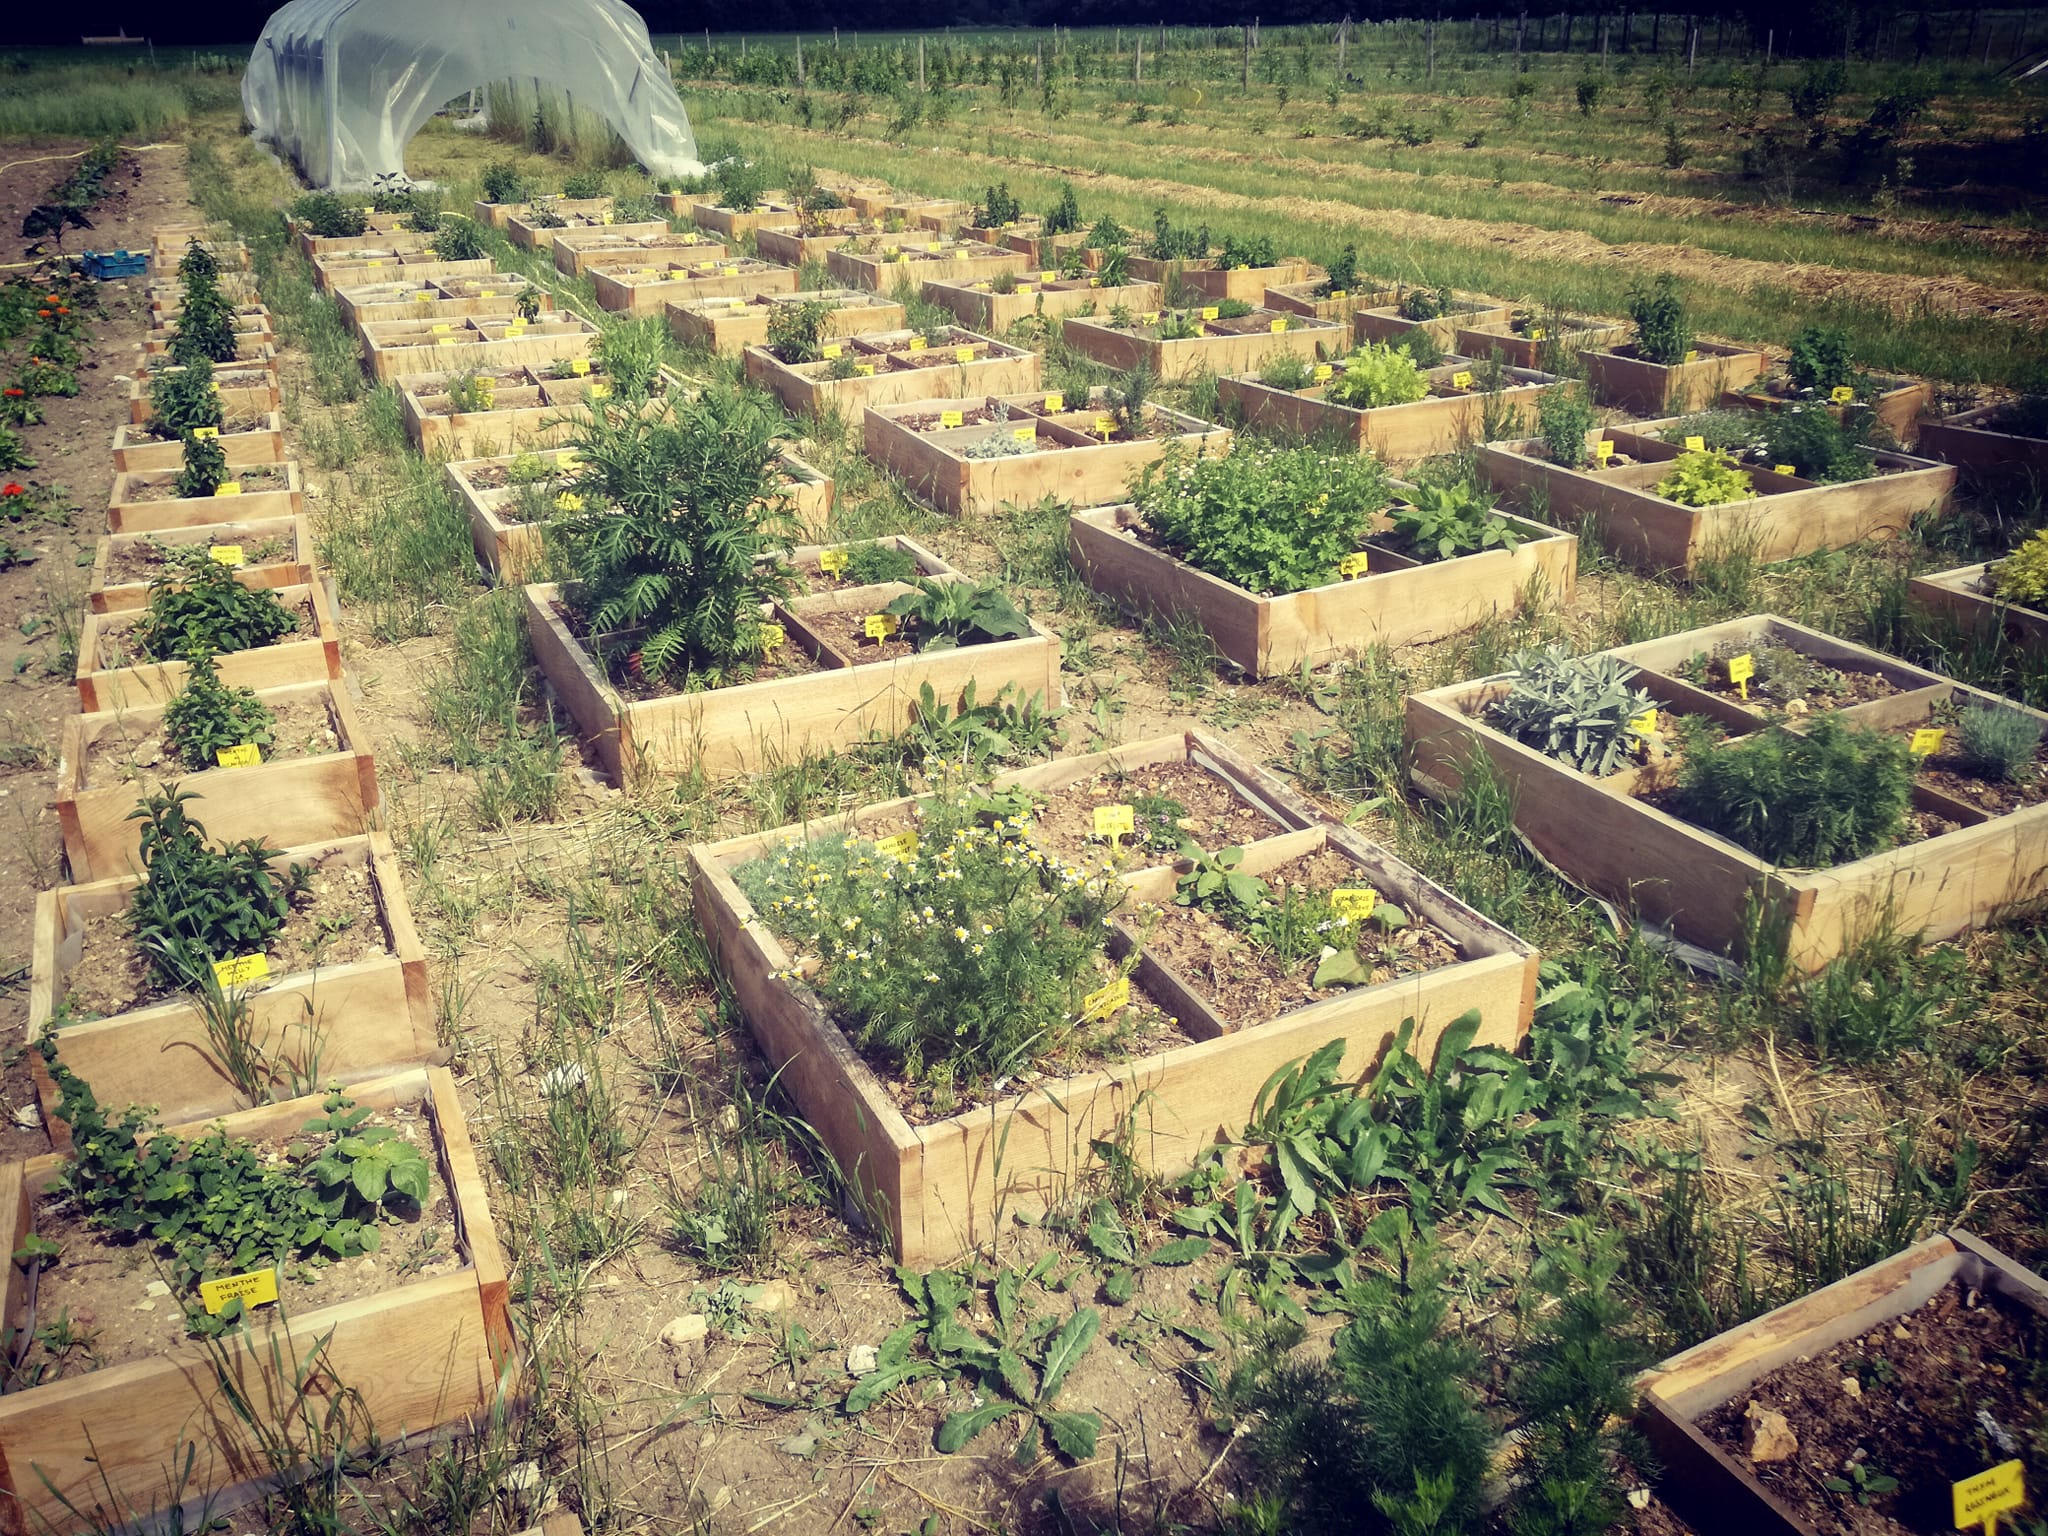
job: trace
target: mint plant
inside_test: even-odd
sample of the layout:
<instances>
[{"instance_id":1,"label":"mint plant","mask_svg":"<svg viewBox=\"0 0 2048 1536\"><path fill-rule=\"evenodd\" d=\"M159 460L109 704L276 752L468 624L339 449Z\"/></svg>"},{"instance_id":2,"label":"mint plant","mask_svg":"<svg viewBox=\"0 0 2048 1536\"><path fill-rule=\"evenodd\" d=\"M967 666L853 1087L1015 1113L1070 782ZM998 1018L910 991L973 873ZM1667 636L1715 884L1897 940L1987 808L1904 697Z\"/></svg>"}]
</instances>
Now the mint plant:
<instances>
[{"instance_id":1,"label":"mint plant","mask_svg":"<svg viewBox=\"0 0 2048 1536\"><path fill-rule=\"evenodd\" d=\"M1474 485L1463 481L1447 485L1418 484L1390 509L1393 537L1411 556L1426 561L1447 560L1493 548L1512 551L1527 537L1497 512L1494 502Z\"/></svg>"},{"instance_id":2,"label":"mint plant","mask_svg":"<svg viewBox=\"0 0 2048 1536\"><path fill-rule=\"evenodd\" d=\"M1352 292L1358 285L1357 254L1355 244L1347 244L1339 256L1326 267L1326 277L1312 290L1316 298L1327 298Z\"/></svg>"},{"instance_id":3,"label":"mint plant","mask_svg":"<svg viewBox=\"0 0 2048 1536\"><path fill-rule=\"evenodd\" d=\"M192 656L184 685L165 707L162 723L173 750L186 768L197 771L217 767L219 751L251 743L264 748L273 742L274 715L253 690L222 683L212 654L203 652Z\"/></svg>"},{"instance_id":4,"label":"mint plant","mask_svg":"<svg viewBox=\"0 0 2048 1536\"><path fill-rule=\"evenodd\" d=\"M183 453L180 467L173 482L177 497L192 499L210 497L228 477L228 467L225 453L216 436L199 437L189 430L183 434Z\"/></svg>"},{"instance_id":5,"label":"mint plant","mask_svg":"<svg viewBox=\"0 0 2048 1536\"><path fill-rule=\"evenodd\" d=\"M1588 436L1595 423L1595 412L1588 392L1583 384L1572 383L1559 388L1544 391L1538 400L1538 434L1552 463L1568 468L1583 468L1589 460Z\"/></svg>"},{"instance_id":6,"label":"mint plant","mask_svg":"<svg viewBox=\"0 0 2048 1536\"><path fill-rule=\"evenodd\" d=\"M1222 270L1271 267L1278 262L1277 248L1271 236L1264 234L1246 238L1226 234L1222 240L1216 264Z\"/></svg>"},{"instance_id":7,"label":"mint plant","mask_svg":"<svg viewBox=\"0 0 2048 1536\"><path fill-rule=\"evenodd\" d=\"M767 347L782 363L794 365L819 361L822 353L824 327L833 307L824 301L808 300L802 302L771 305L767 329Z\"/></svg>"},{"instance_id":8,"label":"mint plant","mask_svg":"<svg viewBox=\"0 0 2048 1536\"><path fill-rule=\"evenodd\" d=\"M563 182L562 197L575 201L585 201L598 199L606 195L606 180L602 171L587 170L568 175Z\"/></svg>"},{"instance_id":9,"label":"mint plant","mask_svg":"<svg viewBox=\"0 0 2048 1536\"><path fill-rule=\"evenodd\" d=\"M1823 393L1854 383L1855 370L1848 333L1841 328L1810 324L1794 337L1789 349L1787 372L1795 387L1803 392Z\"/></svg>"},{"instance_id":10,"label":"mint plant","mask_svg":"<svg viewBox=\"0 0 2048 1536\"><path fill-rule=\"evenodd\" d=\"M1631 685L1640 670L1615 658L1597 655L1577 659L1559 646L1522 650L1511 659L1510 692L1487 709L1488 722L1506 734L1588 774L1603 778L1619 769L1644 738L1633 723L1656 705L1648 691Z\"/></svg>"},{"instance_id":11,"label":"mint plant","mask_svg":"<svg viewBox=\"0 0 2048 1536\"><path fill-rule=\"evenodd\" d=\"M1672 461L1670 469L1654 488L1657 495L1684 506L1703 508L1751 498L1755 494L1750 475L1738 467L1722 452L1715 450L1687 450Z\"/></svg>"},{"instance_id":12,"label":"mint plant","mask_svg":"<svg viewBox=\"0 0 2048 1536\"><path fill-rule=\"evenodd\" d=\"M453 262L478 260L486 254L482 228L472 220L452 215L441 220L436 231L435 249L438 260Z\"/></svg>"},{"instance_id":13,"label":"mint plant","mask_svg":"<svg viewBox=\"0 0 2048 1536\"><path fill-rule=\"evenodd\" d=\"M362 236L369 226L364 208L346 203L338 196L329 192L310 192L299 197L292 205L292 214L299 226L312 236L324 238Z\"/></svg>"},{"instance_id":14,"label":"mint plant","mask_svg":"<svg viewBox=\"0 0 2048 1536\"><path fill-rule=\"evenodd\" d=\"M531 183L510 164L505 162L493 162L485 168L481 180L484 201L494 204L511 204L529 201L532 195Z\"/></svg>"},{"instance_id":15,"label":"mint plant","mask_svg":"<svg viewBox=\"0 0 2048 1536\"><path fill-rule=\"evenodd\" d=\"M274 590L245 587L228 566L211 559L203 547L192 552L176 551L150 586L148 604L133 633L139 649L153 661L185 660L200 655L220 655L267 645L298 629L298 617L280 601Z\"/></svg>"},{"instance_id":16,"label":"mint plant","mask_svg":"<svg viewBox=\"0 0 2048 1536\"><path fill-rule=\"evenodd\" d=\"M1675 275L1664 272L1649 285L1632 288L1628 300L1629 312L1634 325L1636 350L1644 360L1668 366L1675 366L1684 362L1693 345L1693 332L1687 308L1678 294Z\"/></svg>"},{"instance_id":17,"label":"mint plant","mask_svg":"<svg viewBox=\"0 0 2048 1536\"><path fill-rule=\"evenodd\" d=\"M152 421L161 432L182 436L200 427L219 428L223 419L220 398L214 384L212 359L201 357L183 366L162 368L152 377L150 390Z\"/></svg>"},{"instance_id":18,"label":"mint plant","mask_svg":"<svg viewBox=\"0 0 2048 1536\"><path fill-rule=\"evenodd\" d=\"M1454 294L1450 288L1433 289L1419 286L1406 289L1398 300L1397 311L1402 318L1419 323L1438 319L1449 313L1454 302Z\"/></svg>"},{"instance_id":19,"label":"mint plant","mask_svg":"<svg viewBox=\"0 0 2048 1536\"><path fill-rule=\"evenodd\" d=\"M161 984L182 989L202 989L213 983L213 962L260 952L289 916L291 899L304 886L308 871L297 865L280 872L271 864L281 853L256 839L242 839L215 850L207 844L203 825L187 816L185 805L198 797L173 785L144 796L128 819L141 822L139 849L144 876L130 898L129 922L136 946Z\"/></svg>"}]
</instances>

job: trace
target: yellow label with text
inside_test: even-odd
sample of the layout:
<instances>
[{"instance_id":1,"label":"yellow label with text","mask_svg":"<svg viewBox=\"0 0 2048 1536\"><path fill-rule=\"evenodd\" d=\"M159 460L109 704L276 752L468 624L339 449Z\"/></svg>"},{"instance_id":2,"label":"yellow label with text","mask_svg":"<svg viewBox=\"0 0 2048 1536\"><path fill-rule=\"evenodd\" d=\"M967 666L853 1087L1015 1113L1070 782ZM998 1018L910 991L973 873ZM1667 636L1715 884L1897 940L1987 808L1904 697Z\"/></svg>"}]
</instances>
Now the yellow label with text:
<instances>
[{"instance_id":1,"label":"yellow label with text","mask_svg":"<svg viewBox=\"0 0 2048 1536\"><path fill-rule=\"evenodd\" d=\"M923 351L928 349L927 337L917 336L911 338L908 344L908 350L914 352Z\"/></svg>"},{"instance_id":2,"label":"yellow label with text","mask_svg":"<svg viewBox=\"0 0 2048 1536\"><path fill-rule=\"evenodd\" d=\"M600 214L600 223L608 225L614 221L614 214L610 211L605 211Z\"/></svg>"},{"instance_id":3,"label":"yellow label with text","mask_svg":"<svg viewBox=\"0 0 2048 1536\"><path fill-rule=\"evenodd\" d=\"M898 628L898 621L895 616L884 613L867 615L864 621L864 632L869 639L883 640L894 634Z\"/></svg>"},{"instance_id":4,"label":"yellow label with text","mask_svg":"<svg viewBox=\"0 0 2048 1536\"><path fill-rule=\"evenodd\" d=\"M763 626L762 639L764 650L772 652L780 648L786 642L786 630L778 623L770 623Z\"/></svg>"},{"instance_id":5,"label":"yellow label with text","mask_svg":"<svg viewBox=\"0 0 2048 1536\"><path fill-rule=\"evenodd\" d=\"M244 563L243 545L235 544L212 545L209 550L209 557L217 563L229 566L237 566Z\"/></svg>"},{"instance_id":6,"label":"yellow label with text","mask_svg":"<svg viewBox=\"0 0 2048 1536\"><path fill-rule=\"evenodd\" d=\"M1705 451L1704 437L1698 435L1691 435L1684 439L1683 446L1686 451L1696 452Z\"/></svg>"},{"instance_id":7,"label":"yellow label with text","mask_svg":"<svg viewBox=\"0 0 2048 1536\"><path fill-rule=\"evenodd\" d=\"M1094 433L1107 437L1114 433L1115 427L1114 419L1107 415L1099 415L1094 419L1091 429Z\"/></svg>"},{"instance_id":8,"label":"yellow label with text","mask_svg":"<svg viewBox=\"0 0 2048 1536\"><path fill-rule=\"evenodd\" d=\"M1453 373L1451 381L1454 388L1469 389L1473 381L1473 376L1469 371L1461 370Z\"/></svg>"},{"instance_id":9,"label":"yellow label with text","mask_svg":"<svg viewBox=\"0 0 2048 1536\"><path fill-rule=\"evenodd\" d=\"M845 570L848 562L848 557L845 549L829 549L821 552L819 556L819 564L822 571L829 575L836 575Z\"/></svg>"},{"instance_id":10,"label":"yellow label with text","mask_svg":"<svg viewBox=\"0 0 2048 1536\"><path fill-rule=\"evenodd\" d=\"M1830 393L1830 398L1835 403L1845 404L1853 402L1855 397L1853 388L1848 386L1835 386Z\"/></svg>"},{"instance_id":11,"label":"yellow label with text","mask_svg":"<svg viewBox=\"0 0 2048 1536\"><path fill-rule=\"evenodd\" d=\"M579 358L570 360L570 368L572 376L584 376L589 374L591 370L591 363L586 359Z\"/></svg>"},{"instance_id":12,"label":"yellow label with text","mask_svg":"<svg viewBox=\"0 0 2048 1536\"><path fill-rule=\"evenodd\" d=\"M1990 1529L1998 1514L2025 1504L2024 1466L2020 1460L2014 1459L1952 1484L1954 1521L1958 1529L1981 1525Z\"/></svg>"},{"instance_id":13,"label":"yellow label with text","mask_svg":"<svg viewBox=\"0 0 2048 1536\"><path fill-rule=\"evenodd\" d=\"M1156 323L1159 318L1159 311L1148 311L1140 314L1139 319L1142 324L1149 325Z\"/></svg>"},{"instance_id":14,"label":"yellow label with text","mask_svg":"<svg viewBox=\"0 0 2048 1536\"><path fill-rule=\"evenodd\" d=\"M1594 455L1596 462L1604 464L1613 456L1615 449L1612 441L1604 439L1594 444Z\"/></svg>"},{"instance_id":15,"label":"yellow label with text","mask_svg":"<svg viewBox=\"0 0 2048 1536\"><path fill-rule=\"evenodd\" d=\"M212 969L217 983L223 987L239 986L269 978L269 969L266 955L257 953L213 961Z\"/></svg>"},{"instance_id":16,"label":"yellow label with text","mask_svg":"<svg viewBox=\"0 0 2048 1536\"><path fill-rule=\"evenodd\" d=\"M260 747L255 743L243 743L232 747L217 749L216 756L218 766L225 768L243 767L261 765L262 759Z\"/></svg>"},{"instance_id":17,"label":"yellow label with text","mask_svg":"<svg viewBox=\"0 0 2048 1536\"><path fill-rule=\"evenodd\" d=\"M373 268L381 268L384 262L380 259L367 259L366 266Z\"/></svg>"},{"instance_id":18,"label":"yellow label with text","mask_svg":"<svg viewBox=\"0 0 2048 1536\"><path fill-rule=\"evenodd\" d=\"M1015 440L1025 443L1035 443L1036 437L1036 426L1024 426L1012 429L1012 435Z\"/></svg>"},{"instance_id":19,"label":"yellow label with text","mask_svg":"<svg viewBox=\"0 0 2048 1536\"><path fill-rule=\"evenodd\" d=\"M1658 722L1658 711L1654 707L1628 721L1629 729L1639 735L1649 735L1656 733Z\"/></svg>"},{"instance_id":20,"label":"yellow label with text","mask_svg":"<svg viewBox=\"0 0 2048 1536\"><path fill-rule=\"evenodd\" d=\"M1201 318L1205 321L1212 321L1220 318L1220 306L1205 306L1200 310Z\"/></svg>"},{"instance_id":21,"label":"yellow label with text","mask_svg":"<svg viewBox=\"0 0 2048 1536\"><path fill-rule=\"evenodd\" d=\"M1048 412L1055 413L1064 411L1065 405L1063 394L1059 393L1052 393L1045 396L1043 402L1043 409Z\"/></svg>"},{"instance_id":22,"label":"yellow label with text","mask_svg":"<svg viewBox=\"0 0 2048 1536\"><path fill-rule=\"evenodd\" d=\"M1343 300L1348 298L1348 290L1340 289L1332 290L1328 297L1333 300Z\"/></svg>"},{"instance_id":23,"label":"yellow label with text","mask_svg":"<svg viewBox=\"0 0 2048 1536\"><path fill-rule=\"evenodd\" d=\"M1791 475L1796 474L1796 466L1789 464L1778 464L1773 466L1773 471L1778 474Z\"/></svg>"},{"instance_id":24,"label":"yellow label with text","mask_svg":"<svg viewBox=\"0 0 2048 1536\"><path fill-rule=\"evenodd\" d=\"M1121 977L1086 995L1083 1001L1082 1018L1094 1020L1104 1019L1130 1004L1131 985L1128 977Z\"/></svg>"},{"instance_id":25,"label":"yellow label with text","mask_svg":"<svg viewBox=\"0 0 2048 1536\"><path fill-rule=\"evenodd\" d=\"M1284 319L1275 319L1269 323L1269 332L1276 334L1285 333L1288 328L1288 321Z\"/></svg>"},{"instance_id":26,"label":"yellow label with text","mask_svg":"<svg viewBox=\"0 0 2048 1536\"><path fill-rule=\"evenodd\" d=\"M413 298L415 302L425 303L434 302L434 294L429 290L422 290L414 293Z\"/></svg>"},{"instance_id":27,"label":"yellow label with text","mask_svg":"<svg viewBox=\"0 0 2048 1536\"><path fill-rule=\"evenodd\" d=\"M1732 684L1744 684L1755 675L1754 658L1749 652L1729 658L1726 665L1728 681Z\"/></svg>"},{"instance_id":28,"label":"yellow label with text","mask_svg":"<svg viewBox=\"0 0 2048 1536\"><path fill-rule=\"evenodd\" d=\"M1057 274L1053 271L1048 270L1039 272L1039 280L1041 283L1048 284L1056 280Z\"/></svg>"},{"instance_id":29,"label":"yellow label with text","mask_svg":"<svg viewBox=\"0 0 2048 1536\"><path fill-rule=\"evenodd\" d=\"M1542 341L1546 336L1546 332L1541 328L1533 328L1528 333L1528 339Z\"/></svg>"},{"instance_id":30,"label":"yellow label with text","mask_svg":"<svg viewBox=\"0 0 2048 1536\"><path fill-rule=\"evenodd\" d=\"M1913 731L1910 742L1910 751L1917 756L1930 756L1939 751L1945 736L1945 731L1941 728L1920 728Z\"/></svg>"},{"instance_id":31,"label":"yellow label with text","mask_svg":"<svg viewBox=\"0 0 2048 1536\"><path fill-rule=\"evenodd\" d=\"M595 400L609 398L611 391L609 385L599 382L592 382L586 391L588 398Z\"/></svg>"},{"instance_id":32,"label":"yellow label with text","mask_svg":"<svg viewBox=\"0 0 2048 1536\"><path fill-rule=\"evenodd\" d=\"M1378 910L1379 900L1376 890L1369 888L1337 888L1329 893L1330 905L1340 916L1356 920L1368 920Z\"/></svg>"},{"instance_id":33,"label":"yellow label with text","mask_svg":"<svg viewBox=\"0 0 2048 1536\"><path fill-rule=\"evenodd\" d=\"M959 346L955 348L954 354L957 362L966 363L974 361L975 353L973 346Z\"/></svg>"},{"instance_id":34,"label":"yellow label with text","mask_svg":"<svg viewBox=\"0 0 2048 1536\"><path fill-rule=\"evenodd\" d=\"M483 298L493 298L497 296L497 291L493 288L481 288L478 295Z\"/></svg>"},{"instance_id":35,"label":"yellow label with text","mask_svg":"<svg viewBox=\"0 0 2048 1536\"><path fill-rule=\"evenodd\" d=\"M230 1301L239 1299L245 1308L276 1303L279 1298L276 1270L267 1269L203 1282L200 1287L201 1299L209 1314L218 1314Z\"/></svg>"},{"instance_id":36,"label":"yellow label with text","mask_svg":"<svg viewBox=\"0 0 2048 1536\"><path fill-rule=\"evenodd\" d=\"M958 410L947 410L941 412L940 419L941 428L953 428L960 427L963 423L963 413Z\"/></svg>"},{"instance_id":37,"label":"yellow label with text","mask_svg":"<svg viewBox=\"0 0 2048 1536\"><path fill-rule=\"evenodd\" d=\"M917 853L920 839L915 831L907 831L878 840L875 846L878 852L888 857L907 862Z\"/></svg>"},{"instance_id":38,"label":"yellow label with text","mask_svg":"<svg viewBox=\"0 0 2048 1536\"><path fill-rule=\"evenodd\" d=\"M876 366L873 362L861 362L854 365L855 376L866 377L875 376Z\"/></svg>"},{"instance_id":39,"label":"yellow label with text","mask_svg":"<svg viewBox=\"0 0 2048 1536\"><path fill-rule=\"evenodd\" d=\"M1369 567L1369 557L1366 551L1358 551L1341 558L1339 562L1339 574L1344 579L1354 579L1368 573Z\"/></svg>"},{"instance_id":40,"label":"yellow label with text","mask_svg":"<svg viewBox=\"0 0 2048 1536\"><path fill-rule=\"evenodd\" d=\"M1698 351L1696 350L1688 350L1683 361L1690 363L1698 361L1699 357Z\"/></svg>"},{"instance_id":41,"label":"yellow label with text","mask_svg":"<svg viewBox=\"0 0 2048 1536\"><path fill-rule=\"evenodd\" d=\"M1128 802L1094 807L1093 820L1095 835L1099 837L1112 838L1131 835L1135 828L1134 809Z\"/></svg>"},{"instance_id":42,"label":"yellow label with text","mask_svg":"<svg viewBox=\"0 0 2048 1536\"><path fill-rule=\"evenodd\" d=\"M443 335L435 338L436 346L454 346L459 344L457 338L451 335Z\"/></svg>"},{"instance_id":43,"label":"yellow label with text","mask_svg":"<svg viewBox=\"0 0 2048 1536\"><path fill-rule=\"evenodd\" d=\"M192 436L196 439L217 439L220 435L220 429L216 426L201 426L192 429Z\"/></svg>"},{"instance_id":44,"label":"yellow label with text","mask_svg":"<svg viewBox=\"0 0 2048 1536\"><path fill-rule=\"evenodd\" d=\"M512 322L505 326L502 334L506 339L523 337L526 331L526 326L524 322Z\"/></svg>"},{"instance_id":45,"label":"yellow label with text","mask_svg":"<svg viewBox=\"0 0 2048 1536\"><path fill-rule=\"evenodd\" d=\"M739 275L740 269L736 266L728 266L720 267L720 275L729 277Z\"/></svg>"},{"instance_id":46,"label":"yellow label with text","mask_svg":"<svg viewBox=\"0 0 2048 1536\"><path fill-rule=\"evenodd\" d=\"M445 323L436 323L431 326L431 334L440 335L452 332L452 324Z\"/></svg>"},{"instance_id":47,"label":"yellow label with text","mask_svg":"<svg viewBox=\"0 0 2048 1536\"><path fill-rule=\"evenodd\" d=\"M843 350L842 346L838 344L827 344L821 348L821 356L828 360L835 360L842 356Z\"/></svg>"},{"instance_id":48,"label":"yellow label with text","mask_svg":"<svg viewBox=\"0 0 2048 1536\"><path fill-rule=\"evenodd\" d=\"M243 489L239 481L222 481L215 487L213 495L217 497L224 496L234 496L242 494Z\"/></svg>"},{"instance_id":49,"label":"yellow label with text","mask_svg":"<svg viewBox=\"0 0 2048 1536\"><path fill-rule=\"evenodd\" d=\"M1334 375L1334 370L1331 364L1319 364L1314 367L1312 376L1314 381L1321 382L1329 380Z\"/></svg>"}]
</instances>

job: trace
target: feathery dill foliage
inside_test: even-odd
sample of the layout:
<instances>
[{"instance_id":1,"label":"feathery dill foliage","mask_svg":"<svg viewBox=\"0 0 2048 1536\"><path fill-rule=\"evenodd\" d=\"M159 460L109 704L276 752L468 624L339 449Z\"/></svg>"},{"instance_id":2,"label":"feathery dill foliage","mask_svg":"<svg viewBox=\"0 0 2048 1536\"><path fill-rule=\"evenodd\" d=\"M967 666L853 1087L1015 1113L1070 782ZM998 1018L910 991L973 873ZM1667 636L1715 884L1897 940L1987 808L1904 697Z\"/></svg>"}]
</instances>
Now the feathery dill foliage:
<instances>
[{"instance_id":1,"label":"feathery dill foliage","mask_svg":"<svg viewBox=\"0 0 2048 1536\"><path fill-rule=\"evenodd\" d=\"M986 803L962 788L928 801L917 848L901 860L854 836L796 842L735 872L736 882L795 951L821 961L810 983L856 1041L943 1101L951 1089L1010 1075L1066 1043L1080 1027L1084 997L1102 982L1099 964L1109 938L1108 917L1121 899L1116 879L1062 866L1031 844L1025 819L986 815Z\"/></svg>"},{"instance_id":2,"label":"feathery dill foliage","mask_svg":"<svg viewBox=\"0 0 2048 1536\"><path fill-rule=\"evenodd\" d=\"M696 689L746 680L782 634L761 616L761 605L792 592L795 579L784 563L762 558L797 541L799 530L780 488L776 465L783 426L755 398L728 391L708 390L696 400L677 405L672 420L650 420L630 406L603 405L584 418L576 444L579 471L566 487L582 505L550 526L550 534L576 577L567 599L609 649L628 651L649 680Z\"/></svg>"},{"instance_id":3,"label":"feathery dill foliage","mask_svg":"<svg viewBox=\"0 0 2048 1536\"><path fill-rule=\"evenodd\" d=\"M1688 720L1682 781L1684 815L1774 863L1791 867L1825 867L1867 856L1896 842L1903 831L1914 772L1909 744L1895 736L1848 727L1833 715L1822 715L1799 734L1776 727L1734 744L1716 747Z\"/></svg>"}]
</instances>

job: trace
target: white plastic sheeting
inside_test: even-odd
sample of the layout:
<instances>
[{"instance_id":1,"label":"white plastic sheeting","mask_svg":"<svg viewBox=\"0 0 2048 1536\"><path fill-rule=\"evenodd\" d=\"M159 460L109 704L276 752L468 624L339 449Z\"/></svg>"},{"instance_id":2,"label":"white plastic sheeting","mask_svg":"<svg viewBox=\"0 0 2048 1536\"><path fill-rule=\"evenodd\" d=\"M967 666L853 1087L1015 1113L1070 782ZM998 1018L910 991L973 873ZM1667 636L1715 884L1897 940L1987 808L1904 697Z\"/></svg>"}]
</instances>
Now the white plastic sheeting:
<instances>
[{"instance_id":1,"label":"white plastic sheeting","mask_svg":"<svg viewBox=\"0 0 2048 1536\"><path fill-rule=\"evenodd\" d=\"M552 85L577 106L605 118L651 174L683 177L702 173L686 113L639 15L620 0L289 0L266 24L242 79L243 110L258 139L271 144L316 188L362 188L382 174L403 174L403 149L424 122L453 98L498 80Z\"/></svg>"}]
</instances>

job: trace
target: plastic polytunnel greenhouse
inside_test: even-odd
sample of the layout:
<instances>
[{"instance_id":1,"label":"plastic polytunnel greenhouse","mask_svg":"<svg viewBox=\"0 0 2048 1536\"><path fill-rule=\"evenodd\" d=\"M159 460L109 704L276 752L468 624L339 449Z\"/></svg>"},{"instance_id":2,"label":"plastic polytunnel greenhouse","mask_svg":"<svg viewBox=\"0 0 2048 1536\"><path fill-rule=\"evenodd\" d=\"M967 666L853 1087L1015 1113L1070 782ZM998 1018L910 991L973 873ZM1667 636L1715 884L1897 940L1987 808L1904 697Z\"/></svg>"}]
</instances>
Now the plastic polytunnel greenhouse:
<instances>
[{"instance_id":1,"label":"plastic polytunnel greenhouse","mask_svg":"<svg viewBox=\"0 0 2048 1536\"><path fill-rule=\"evenodd\" d=\"M620 0L292 0L269 17L241 83L244 110L257 138L291 161L312 187L362 189L384 174L404 174L404 146L439 109L473 89L507 81L554 88L576 107L603 117L649 172L662 177L701 173L689 120L640 16Z\"/></svg>"}]
</instances>

